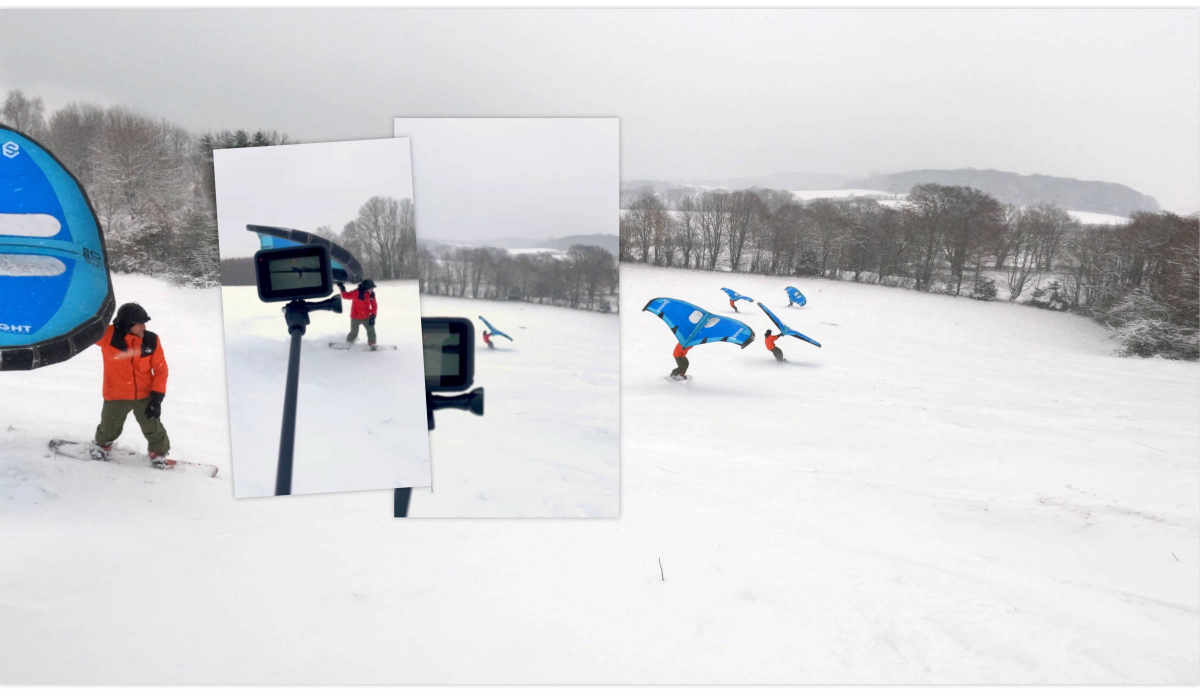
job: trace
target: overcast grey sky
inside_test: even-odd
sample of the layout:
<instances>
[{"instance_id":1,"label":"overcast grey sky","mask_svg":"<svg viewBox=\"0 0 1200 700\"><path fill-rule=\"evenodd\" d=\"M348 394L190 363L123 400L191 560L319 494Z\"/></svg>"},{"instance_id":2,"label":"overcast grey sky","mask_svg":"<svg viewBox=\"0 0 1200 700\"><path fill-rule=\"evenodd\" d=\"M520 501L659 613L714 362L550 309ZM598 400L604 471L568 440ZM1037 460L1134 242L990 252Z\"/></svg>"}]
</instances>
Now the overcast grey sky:
<instances>
[{"instance_id":1,"label":"overcast grey sky","mask_svg":"<svg viewBox=\"0 0 1200 700\"><path fill-rule=\"evenodd\" d=\"M302 141L387 137L395 116L614 116L622 119L622 179L723 179L795 171L861 174L921 168L977 167L1119 182L1154 196L1166 207L1190 212L1200 206L1200 26L1196 10L814 10L806 11L556 10L428 10L300 11L5 11L0 56L0 86L42 95L52 108L75 98L135 106L192 128L277 128Z\"/></svg>"},{"instance_id":2,"label":"overcast grey sky","mask_svg":"<svg viewBox=\"0 0 1200 700\"><path fill-rule=\"evenodd\" d=\"M384 196L400 200L413 197L409 141L404 138L214 150L220 253L222 258L251 256L259 247L257 235L245 229L247 223L313 231L324 224L340 234L344 225L357 217L358 209L372 196Z\"/></svg>"},{"instance_id":3,"label":"overcast grey sky","mask_svg":"<svg viewBox=\"0 0 1200 700\"><path fill-rule=\"evenodd\" d=\"M540 239L565 236L596 234L617 235L619 211L619 120L615 118L404 118L395 120L395 135L409 137L411 144L418 239L480 241L508 237Z\"/></svg>"}]
</instances>

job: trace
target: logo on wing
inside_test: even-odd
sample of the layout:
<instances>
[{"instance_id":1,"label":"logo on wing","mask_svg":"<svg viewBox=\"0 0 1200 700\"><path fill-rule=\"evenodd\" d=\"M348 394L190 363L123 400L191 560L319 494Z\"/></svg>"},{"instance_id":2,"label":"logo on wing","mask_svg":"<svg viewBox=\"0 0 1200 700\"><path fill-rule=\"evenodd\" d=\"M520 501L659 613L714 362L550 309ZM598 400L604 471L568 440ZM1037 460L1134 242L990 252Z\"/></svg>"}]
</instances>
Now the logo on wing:
<instances>
[{"instance_id":1,"label":"logo on wing","mask_svg":"<svg viewBox=\"0 0 1200 700\"><path fill-rule=\"evenodd\" d=\"M11 141L3 143L2 149L3 155L8 158L14 158L19 154L20 148L18 144Z\"/></svg>"}]
</instances>

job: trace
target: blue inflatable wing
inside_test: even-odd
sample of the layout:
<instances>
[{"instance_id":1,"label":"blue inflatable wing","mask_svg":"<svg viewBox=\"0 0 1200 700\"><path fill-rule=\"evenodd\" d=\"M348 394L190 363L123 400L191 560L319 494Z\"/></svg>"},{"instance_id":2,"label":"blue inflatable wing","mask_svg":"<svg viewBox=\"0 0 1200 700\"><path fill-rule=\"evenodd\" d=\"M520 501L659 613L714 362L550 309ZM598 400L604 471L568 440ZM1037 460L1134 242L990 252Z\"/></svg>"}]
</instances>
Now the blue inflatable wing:
<instances>
[{"instance_id":1,"label":"blue inflatable wing","mask_svg":"<svg viewBox=\"0 0 1200 700\"><path fill-rule=\"evenodd\" d=\"M697 306L688 302L669 298L655 298L646 304L642 310L651 312L666 322L682 346L686 348L710 342L731 342L744 348L754 340L754 333L745 323L726 317L712 314Z\"/></svg>"},{"instance_id":2,"label":"blue inflatable wing","mask_svg":"<svg viewBox=\"0 0 1200 700\"><path fill-rule=\"evenodd\" d=\"M802 293L797 288L789 286L785 288L791 301L801 306L806 305L806 299Z\"/></svg>"},{"instance_id":3,"label":"blue inflatable wing","mask_svg":"<svg viewBox=\"0 0 1200 700\"><path fill-rule=\"evenodd\" d=\"M16 131L0 125L0 370L29 370L66 360L100 340L116 308L102 230L85 191L72 174L44 146Z\"/></svg>"},{"instance_id":4,"label":"blue inflatable wing","mask_svg":"<svg viewBox=\"0 0 1200 700\"><path fill-rule=\"evenodd\" d=\"M729 297L732 301L743 300L753 302L754 300L746 296L741 295L734 291L728 288L723 288L720 289L725 292Z\"/></svg>"},{"instance_id":5,"label":"blue inflatable wing","mask_svg":"<svg viewBox=\"0 0 1200 700\"><path fill-rule=\"evenodd\" d=\"M363 272L361 264L347 249L320 236L300 230L250 224L246 229L259 235L260 249L264 250L311 245L324 245L329 249L333 276L336 281L356 283L363 280Z\"/></svg>"},{"instance_id":6,"label":"blue inflatable wing","mask_svg":"<svg viewBox=\"0 0 1200 700\"><path fill-rule=\"evenodd\" d=\"M820 343L809 337L792 329L786 325L768 308L759 301L758 305L771 319L778 327L781 335L793 336L817 346L821 347Z\"/></svg>"},{"instance_id":7,"label":"blue inflatable wing","mask_svg":"<svg viewBox=\"0 0 1200 700\"><path fill-rule=\"evenodd\" d=\"M510 340L510 342L514 340L509 336L503 332L498 330L489 322L483 317L479 316L480 320L486 325L491 335L504 337Z\"/></svg>"}]
</instances>

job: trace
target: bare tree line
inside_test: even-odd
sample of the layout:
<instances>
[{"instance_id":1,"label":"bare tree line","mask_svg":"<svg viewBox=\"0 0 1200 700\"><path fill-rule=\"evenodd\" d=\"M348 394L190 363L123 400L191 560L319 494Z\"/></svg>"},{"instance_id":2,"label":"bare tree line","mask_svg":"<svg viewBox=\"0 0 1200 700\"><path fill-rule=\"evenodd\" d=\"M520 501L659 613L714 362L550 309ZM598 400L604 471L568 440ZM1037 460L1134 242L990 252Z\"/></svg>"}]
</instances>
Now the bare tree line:
<instances>
[{"instance_id":1,"label":"bare tree line","mask_svg":"<svg viewBox=\"0 0 1200 700\"><path fill-rule=\"evenodd\" d=\"M921 183L913 188L902 206L886 206L873 199L818 199L802 203L787 192L764 190L673 190L662 194L646 191L624 193L620 225L621 260L661 266L785 276L813 276L895 286L989 300L998 297L996 277L1007 286L1007 300L1087 314L1110 326L1129 354L1193 358L1200 354L1200 311L1197 307L1200 229L1198 219L1165 212L1138 212L1124 225L1082 225L1061 208L1047 202L1031 207L1007 206L974 188Z\"/></svg>"},{"instance_id":2,"label":"bare tree line","mask_svg":"<svg viewBox=\"0 0 1200 700\"><path fill-rule=\"evenodd\" d=\"M371 198L360 207L355 219L345 224L340 233L328 226L318 227L313 233L335 242L349 250L362 263L365 277L378 280L417 279L417 253L414 206L411 198L397 199L390 197L376 196Z\"/></svg>"},{"instance_id":3,"label":"bare tree line","mask_svg":"<svg viewBox=\"0 0 1200 700\"><path fill-rule=\"evenodd\" d=\"M286 136L270 131L212 131L197 136L172 123L122 107L105 107L88 103L72 103L47 115L43 100L12 89L0 110L0 121L45 144L80 181L93 204L105 235L110 267L115 272L146 274L193 286L214 286L220 282L212 149L290 143Z\"/></svg>"},{"instance_id":4,"label":"bare tree line","mask_svg":"<svg viewBox=\"0 0 1200 700\"><path fill-rule=\"evenodd\" d=\"M607 312L615 310L610 296L616 295L619 277L615 257L601 246L572 245L565 255L541 254L510 254L507 250L489 247L456 247L443 245L432 248L423 247L418 251L420 293L446 296L528 302Z\"/></svg>"}]
</instances>

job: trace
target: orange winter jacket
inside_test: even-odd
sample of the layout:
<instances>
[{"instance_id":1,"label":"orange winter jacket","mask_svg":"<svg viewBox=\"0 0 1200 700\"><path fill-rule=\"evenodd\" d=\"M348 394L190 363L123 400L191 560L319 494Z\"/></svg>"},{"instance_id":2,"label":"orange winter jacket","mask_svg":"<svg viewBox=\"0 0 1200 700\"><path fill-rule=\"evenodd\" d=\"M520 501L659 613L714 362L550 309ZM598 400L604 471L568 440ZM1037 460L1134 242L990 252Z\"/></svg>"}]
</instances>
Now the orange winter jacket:
<instances>
[{"instance_id":1,"label":"orange winter jacket","mask_svg":"<svg viewBox=\"0 0 1200 700\"><path fill-rule=\"evenodd\" d=\"M125 334L123 340L118 339L118 345L113 344L115 326L109 325L101 339L96 344L100 346L103 358L103 398L107 401L144 399L154 392L165 394L168 375L168 367L157 335L146 330L143 338L130 334Z\"/></svg>"},{"instance_id":2,"label":"orange winter jacket","mask_svg":"<svg viewBox=\"0 0 1200 700\"><path fill-rule=\"evenodd\" d=\"M353 290L341 293L342 298L347 299L352 299L351 311L350 315L352 319L364 320L376 315L378 307L375 294L373 290L367 290L361 299L357 289Z\"/></svg>"},{"instance_id":3,"label":"orange winter jacket","mask_svg":"<svg viewBox=\"0 0 1200 700\"><path fill-rule=\"evenodd\" d=\"M677 345L673 353L673 357L677 358L686 356L687 353L690 348L684 348L681 343L677 343Z\"/></svg>"},{"instance_id":4,"label":"orange winter jacket","mask_svg":"<svg viewBox=\"0 0 1200 700\"><path fill-rule=\"evenodd\" d=\"M770 350L774 350L776 342L781 336L776 334L777 335L773 335L765 336L765 341L766 347Z\"/></svg>"}]
</instances>

